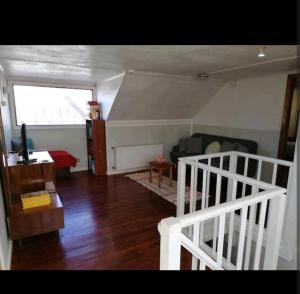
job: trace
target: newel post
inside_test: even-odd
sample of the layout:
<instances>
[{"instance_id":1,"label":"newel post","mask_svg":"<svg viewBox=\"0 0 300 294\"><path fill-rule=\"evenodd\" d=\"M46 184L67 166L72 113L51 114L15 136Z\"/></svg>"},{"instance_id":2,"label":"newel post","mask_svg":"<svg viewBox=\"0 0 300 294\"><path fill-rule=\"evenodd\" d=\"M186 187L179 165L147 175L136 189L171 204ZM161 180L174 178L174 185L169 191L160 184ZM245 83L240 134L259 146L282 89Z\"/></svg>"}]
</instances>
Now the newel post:
<instances>
[{"instance_id":1,"label":"newel post","mask_svg":"<svg viewBox=\"0 0 300 294\"><path fill-rule=\"evenodd\" d=\"M171 218L164 219L159 223L158 228L161 236L160 245L160 270L180 270L181 248L181 243L180 239L181 229L180 223L173 217L169 217Z\"/></svg>"},{"instance_id":2,"label":"newel post","mask_svg":"<svg viewBox=\"0 0 300 294\"><path fill-rule=\"evenodd\" d=\"M184 215L185 204L185 200L186 172L186 164L182 162L179 159L178 166L177 185L177 210L176 215L179 216Z\"/></svg>"},{"instance_id":3,"label":"newel post","mask_svg":"<svg viewBox=\"0 0 300 294\"><path fill-rule=\"evenodd\" d=\"M269 214L267 226L267 239L265 255L264 263L263 268L265 270L276 270L281 242L282 234L282 230L284 221L286 200L286 194L282 194L270 200Z\"/></svg>"},{"instance_id":4,"label":"newel post","mask_svg":"<svg viewBox=\"0 0 300 294\"><path fill-rule=\"evenodd\" d=\"M237 153L233 152L230 154L229 171L230 172L236 174L237 164ZM232 200L233 183L233 179L228 178L227 195L227 202Z\"/></svg>"}]
</instances>

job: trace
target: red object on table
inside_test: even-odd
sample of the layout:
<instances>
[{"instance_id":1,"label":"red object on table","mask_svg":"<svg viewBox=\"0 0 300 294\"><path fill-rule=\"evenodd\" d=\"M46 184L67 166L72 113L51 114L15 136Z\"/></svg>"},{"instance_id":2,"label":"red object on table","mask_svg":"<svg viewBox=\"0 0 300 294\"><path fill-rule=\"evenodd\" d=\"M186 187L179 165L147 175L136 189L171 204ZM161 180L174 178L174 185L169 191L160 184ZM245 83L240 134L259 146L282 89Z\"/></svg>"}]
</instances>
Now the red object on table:
<instances>
[{"instance_id":1,"label":"red object on table","mask_svg":"<svg viewBox=\"0 0 300 294\"><path fill-rule=\"evenodd\" d=\"M55 164L56 169L57 168L76 167L76 165L78 161L79 160L72 155L65 151L48 151Z\"/></svg>"}]
</instances>

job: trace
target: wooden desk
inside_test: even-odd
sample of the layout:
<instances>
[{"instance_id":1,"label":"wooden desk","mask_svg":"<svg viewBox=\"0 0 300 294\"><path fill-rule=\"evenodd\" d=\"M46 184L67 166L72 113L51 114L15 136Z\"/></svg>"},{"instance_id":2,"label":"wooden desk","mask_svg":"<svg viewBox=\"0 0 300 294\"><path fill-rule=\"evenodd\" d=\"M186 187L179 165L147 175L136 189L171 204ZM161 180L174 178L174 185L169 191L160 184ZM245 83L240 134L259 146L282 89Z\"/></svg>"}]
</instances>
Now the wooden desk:
<instances>
[{"instance_id":1,"label":"wooden desk","mask_svg":"<svg viewBox=\"0 0 300 294\"><path fill-rule=\"evenodd\" d=\"M52 159L47 151L39 151L33 152L30 156L30 158L36 158L37 162L29 164L19 164L16 162L22 158L16 153L10 153L7 160L8 172L10 180L11 194L11 206L16 201L20 201L20 194L38 190L43 188L43 183L47 181L52 181L55 185L55 167L54 163Z\"/></svg>"},{"instance_id":2,"label":"wooden desk","mask_svg":"<svg viewBox=\"0 0 300 294\"><path fill-rule=\"evenodd\" d=\"M10 183L11 196L9 206L9 226L10 236L12 240L21 239L27 237L58 230L64 227L64 213L62 205L58 195L51 196L51 201L50 205L24 210L22 209L21 198L21 193L31 192L45 189L45 182L52 181L55 185L55 167L52 159L47 151L37 151L32 153L29 158L37 158L37 162L29 164L18 164L17 161L21 159L17 153L11 153L8 158L7 165Z\"/></svg>"}]
</instances>

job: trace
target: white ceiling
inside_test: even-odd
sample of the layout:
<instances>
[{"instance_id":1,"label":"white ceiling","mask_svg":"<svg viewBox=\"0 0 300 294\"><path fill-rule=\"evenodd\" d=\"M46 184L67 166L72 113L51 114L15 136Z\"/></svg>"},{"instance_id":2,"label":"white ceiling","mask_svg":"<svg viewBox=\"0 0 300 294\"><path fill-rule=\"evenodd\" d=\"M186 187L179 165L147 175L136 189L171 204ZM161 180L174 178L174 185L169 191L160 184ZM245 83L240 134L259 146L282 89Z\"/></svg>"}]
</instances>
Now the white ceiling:
<instances>
[{"instance_id":1,"label":"white ceiling","mask_svg":"<svg viewBox=\"0 0 300 294\"><path fill-rule=\"evenodd\" d=\"M234 70L216 74L216 77L227 77L231 78L237 75L252 75L252 74L291 70L296 70L297 46L266 46L266 57L262 59L257 57L258 51L261 46L251 45L204 45L114 45L94 45L90 46L82 45L71 46L63 45L0 45L0 62L9 78L70 81L86 83L97 83L105 79L125 71L132 70L147 72L156 72L168 74L194 76L200 73L219 71L233 67L247 66L263 62L266 64L246 68L241 70ZM277 59L284 59L279 61L269 62Z\"/></svg>"}]
</instances>

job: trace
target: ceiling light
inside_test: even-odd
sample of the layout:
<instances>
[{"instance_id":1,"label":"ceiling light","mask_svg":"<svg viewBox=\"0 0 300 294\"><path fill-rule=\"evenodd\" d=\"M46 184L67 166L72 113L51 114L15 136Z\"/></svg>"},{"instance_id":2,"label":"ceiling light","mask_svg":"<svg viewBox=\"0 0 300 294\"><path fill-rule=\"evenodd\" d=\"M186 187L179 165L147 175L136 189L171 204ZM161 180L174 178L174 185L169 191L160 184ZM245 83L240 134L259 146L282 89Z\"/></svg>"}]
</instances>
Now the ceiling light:
<instances>
[{"instance_id":1,"label":"ceiling light","mask_svg":"<svg viewBox=\"0 0 300 294\"><path fill-rule=\"evenodd\" d=\"M264 50L265 52L265 47L261 48L260 48L259 52L258 57L261 58L266 56Z\"/></svg>"},{"instance_id":2,"label":"ceiling light","mask_svg":"<svg viewBox=\"0 0 300 294\"><path fill-rule=\"evenodd\" d=\"M203 80L204 80L208 79L209 75L204 73L200 74L198 74L197 78Z\"/></svg>"}]
</instances>

